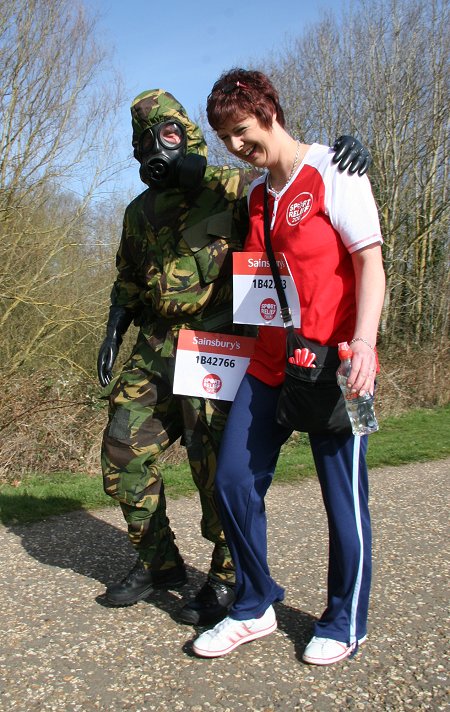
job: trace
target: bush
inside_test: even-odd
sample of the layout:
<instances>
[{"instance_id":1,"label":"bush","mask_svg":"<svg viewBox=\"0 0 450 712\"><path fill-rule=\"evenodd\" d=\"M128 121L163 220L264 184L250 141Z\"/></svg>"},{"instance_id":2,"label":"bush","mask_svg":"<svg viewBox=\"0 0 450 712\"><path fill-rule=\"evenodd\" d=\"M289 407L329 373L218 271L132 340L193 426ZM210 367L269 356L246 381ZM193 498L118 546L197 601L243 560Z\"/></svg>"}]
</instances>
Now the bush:
<instances>
[{"instance_id":1,"label":"bush","mask_svg":"<svg viewBox=\"0 0 450 712\"><path fill-rule=\"evenodd\" d=\"M68 371L63 377L60 371L47 368L28 375L21 374L5 385L0 408L0 482L14 482L26 473L39 472L50 473L63 471L92 474L98 474L100 470L100 450L102 433L107 421L107 403L99 399L100 389L93 376L91 380L78 372ZM380 356L381 370L377 392L377 413L380 418L403 413L413 408L424 408L444 405L450 401L450 381L448 349L437 354L430 349L399 348L383 350ZM186 460L185 451L178 442L165 453L163 460L172 465ZM128 351L124 348L124 357Z\"/></svg>"}]
</instances>

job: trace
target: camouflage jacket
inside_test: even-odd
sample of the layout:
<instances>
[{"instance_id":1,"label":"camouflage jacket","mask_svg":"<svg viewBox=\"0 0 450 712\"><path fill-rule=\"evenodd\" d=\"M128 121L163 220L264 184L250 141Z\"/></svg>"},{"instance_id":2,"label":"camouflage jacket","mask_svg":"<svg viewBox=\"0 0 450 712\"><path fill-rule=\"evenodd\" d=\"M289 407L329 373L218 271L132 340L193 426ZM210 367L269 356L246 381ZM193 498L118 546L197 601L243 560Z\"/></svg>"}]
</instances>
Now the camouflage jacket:
<instances>
[{"instance_id":1,"label":"camouflage jacket","mask_svg":"<svg viewBox=\"0 0 450 712\"><path fill-rule=\"evenodd\" d=\"M111 303L133 310L135 324L139 326L151 345L165 356L173 356L175 338L180 328L193 328L209 331L226 331L232 327L232 272L231 257L232 251L241 249L247 232L248 218L245 194L251 177L247 171L238 168L208 166L201 186L196 191L186 192L176 189L157 191L148 189L135 198L126 208L121 239L116 261L117 275L111 294ZM159 89L140 94L132 104L133 143L136 147L140 133L149 126L172 117L184 125L187 133L187 151L206 155L207 148L200 128L190 120L182 106L169 94Z\"/></svg>"}]
</instances>

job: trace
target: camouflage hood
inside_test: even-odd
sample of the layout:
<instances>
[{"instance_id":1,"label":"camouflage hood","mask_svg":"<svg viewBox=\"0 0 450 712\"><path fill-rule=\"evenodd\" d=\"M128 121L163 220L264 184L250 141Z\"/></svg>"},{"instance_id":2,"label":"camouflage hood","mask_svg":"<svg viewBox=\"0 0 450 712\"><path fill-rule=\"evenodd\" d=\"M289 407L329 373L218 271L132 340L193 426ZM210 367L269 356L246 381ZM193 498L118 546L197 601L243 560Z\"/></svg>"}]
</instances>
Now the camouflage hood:
<instances>
[{"instance_id":1,"label":"camouflage hood","mask_svg":"<svg viewBox=\"0 0 450 712\"><path fill-rule=\"evenodd\" d=\"M207 145L201 130L199 126L190 120L184 108L170 93L161 89L145 90L132 101L131 110L133 134L132 139L133 149L137 148L140 136L148 128L156 124L169 119L175 119L183 125L186 131L187 139L187 153L193 153L201 155L207 158Z\"/></svg>"}]
</instances>

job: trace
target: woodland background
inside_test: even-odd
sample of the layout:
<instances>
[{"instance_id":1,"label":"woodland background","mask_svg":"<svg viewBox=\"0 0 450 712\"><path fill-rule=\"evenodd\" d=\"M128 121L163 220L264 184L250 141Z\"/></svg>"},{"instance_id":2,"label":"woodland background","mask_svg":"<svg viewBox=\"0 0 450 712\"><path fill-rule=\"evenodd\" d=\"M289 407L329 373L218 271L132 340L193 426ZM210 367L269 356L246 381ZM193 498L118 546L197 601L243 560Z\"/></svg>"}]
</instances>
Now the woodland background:
<instances>
[{"instance_id":1,"label":"woodland background","mask_svg":"<svg viewBox=\"0 0 450 712\"><path fill-rule=\"evenodd\" d=\"M11 482L27 471L65 471L99 473L100 436L107 419L94 369L99 345L103 339L123 211L131 196L114 192L114 145L112 127L121 96L120 82L105 81L106 53L97 40L94 23L80 0L0 0L0 370L2 389L0 404L0 482ZM291 131L303 141L329 143L343 131L358 136L373 154L370 176L381 219L387 287L379 341L382 368L377 395L378 411L381 416L419 407L431 407L449 402L449 205L448 198L449 46L449 5L443 0L360 1L341 19L327 17L306 34L299 36L257 67L270 74L279 89ZM200 106L197 118L207 135L211 163L230 161L208 129ZM122 346L120 358L125 358L135 335L132 328Z\"/></svg>"}]
</instances>

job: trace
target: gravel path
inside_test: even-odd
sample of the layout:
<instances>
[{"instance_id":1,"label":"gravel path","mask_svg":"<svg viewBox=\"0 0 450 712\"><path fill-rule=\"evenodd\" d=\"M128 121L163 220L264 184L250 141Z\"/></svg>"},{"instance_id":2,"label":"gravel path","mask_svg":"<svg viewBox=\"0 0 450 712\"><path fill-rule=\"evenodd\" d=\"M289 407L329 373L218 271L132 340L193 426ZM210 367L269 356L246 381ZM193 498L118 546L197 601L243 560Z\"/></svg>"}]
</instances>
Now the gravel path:
<instances>
[{"instance_id":1,"label":"gravel path","mask_svg":"<svg viewBox=\"0 0 450 712\"><path fill-rule=\"evenodd\" d=\"M169 514L189 570L189 584L179 593L158 593L130 608L114 609L103 606L101 597L106 584L124 575L135 559L127 541L120 512L115 508L92 512L77 512L27 526L0 527L1 596L2 606L0 653L0 710L32 712L39 710L103 712L144 711L233 712L241 710L301 712L448 710L448 491L449 460L374 470L371 474L371 504L374 533L374 572L368 641L354 658L324 669L304 665L300 659L314 619L324 608L327 549L326 525L317 480L311 479L295 485L273 485L267 501L269 522L271 571L287 591L286 601L276 606L279 628L270 637L242 646L225 658L202 661L189 652L194 629L176 622L175 615L182 596L190 596L203 582L211 545L200 539L198 498L169 500Z\"/></svg>"}]
</instances>

